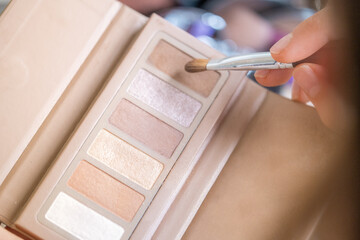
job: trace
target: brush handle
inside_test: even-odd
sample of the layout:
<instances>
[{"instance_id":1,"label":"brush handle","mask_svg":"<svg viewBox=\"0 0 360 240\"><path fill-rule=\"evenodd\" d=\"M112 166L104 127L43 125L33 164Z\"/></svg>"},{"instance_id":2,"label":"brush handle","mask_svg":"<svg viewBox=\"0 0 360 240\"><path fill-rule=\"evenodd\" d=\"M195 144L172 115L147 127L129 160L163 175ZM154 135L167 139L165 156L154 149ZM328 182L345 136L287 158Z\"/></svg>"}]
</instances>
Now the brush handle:
<instances>
[{"instance_id":1,"label":"brush handle","mask_svg":"<svg viewBox=\"0 0 360 240\"><path fill-rule=\"evenodd\" d=\"M249 70L272 69L280 69L293 68L292 63L280 63L274 60L269 52L262 52L258 53L254 53L245 55L230 57L222 59L217 59L211 60L207 63L206 68L208 70Z\"/></svg>"},{"instance_id":2,"label":"brush handle","mask_svg":"<svg viewBox=\"0 0 360 240\"><path fill-rule=\"evenodd\" d=\"M275 61L272 57L270 52L263 52L244 55L240 56L230 57L222 59L217 59L211 60L207 63L206 68L208 70L251 70L274 69L284 69L293 68L302 63L316 63L324 65L324 60L328 62L333 58L328 56L338 48L340 40L330 42L309 57L297 62L291 63L283 63Z\"/></svg>"}]
</instances>

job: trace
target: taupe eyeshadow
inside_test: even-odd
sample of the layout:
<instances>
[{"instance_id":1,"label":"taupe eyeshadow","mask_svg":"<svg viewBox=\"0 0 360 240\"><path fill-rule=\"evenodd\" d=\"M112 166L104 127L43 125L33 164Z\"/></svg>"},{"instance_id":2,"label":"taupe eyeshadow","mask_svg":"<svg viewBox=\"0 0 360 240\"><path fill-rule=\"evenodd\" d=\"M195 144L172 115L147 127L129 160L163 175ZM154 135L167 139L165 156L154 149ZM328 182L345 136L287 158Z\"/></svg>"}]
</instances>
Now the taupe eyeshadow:
<instances>
[{"instance_id":1,"label":"taupe eyeshadow","mask_svg":"<svg viewBox=\"0 0 360 240\"><path fill-rule=\"evenodd\" d=\"M110 123L122 131L141 142L146 146L154 150L164 156L170 158L183 137L183 133L182 133L150 114L125 99L122 99L112 114L109 120Z\"/></svg>"}]
</instances>

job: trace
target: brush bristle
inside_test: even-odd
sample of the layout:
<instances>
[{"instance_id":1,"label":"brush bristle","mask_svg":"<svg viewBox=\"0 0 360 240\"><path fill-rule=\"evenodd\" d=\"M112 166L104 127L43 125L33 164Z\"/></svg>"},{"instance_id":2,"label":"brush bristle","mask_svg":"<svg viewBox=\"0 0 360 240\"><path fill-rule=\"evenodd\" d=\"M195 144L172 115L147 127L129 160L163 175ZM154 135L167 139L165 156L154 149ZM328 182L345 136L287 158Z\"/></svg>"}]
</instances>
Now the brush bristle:
<instances>
[{"instance_id":1,"label":"brush bristle","mask_svg":"<svg viewBox=\"0 0 360 240\"><path fill-rule=\"evenodd\" d=\"M196 59L189 62L185 65L185 70L188 72L194 73L197 72L205 71L209 60L205 59Z\"/></svg>"}]
</instances>

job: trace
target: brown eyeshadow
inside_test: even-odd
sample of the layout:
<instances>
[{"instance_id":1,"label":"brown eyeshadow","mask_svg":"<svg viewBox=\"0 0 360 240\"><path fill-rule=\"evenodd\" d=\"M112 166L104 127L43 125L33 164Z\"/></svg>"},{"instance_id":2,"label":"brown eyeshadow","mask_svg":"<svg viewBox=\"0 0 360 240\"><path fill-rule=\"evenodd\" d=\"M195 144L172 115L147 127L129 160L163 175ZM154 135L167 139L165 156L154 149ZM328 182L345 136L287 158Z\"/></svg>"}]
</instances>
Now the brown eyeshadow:
<instances>
[{"instance_id":1,"label":"brown eyeshadow","mask_svg":"<svg viewBox=\"0 0 360 240\"><path fill-rule=\"evenodd\" d=\"M149 57L148 61L157 68L171 77L177 81L183 84L193 90L206 97L209 95L216 84L219 77L219 73L212 71L208 71L196 73L189 73L184 70L185 64L194 59L188 55L165 41L161 40L157 45Z\"/></svg>"},{"instance_id":2,"label":"brown eyeshadow","mask_svg":"<svg viewBox=\"0 0 360 240\"><path fill-rule=\"evenodd\" d=\"M79 164L72 176L68 181L67 185L98 204L114 213L126 221L130 222L133 218L144 200L144 196L120 182L109 175L83 160Z\"/></svg>"},{"instance_id":3,"label":"brown eyeshadow","mask_svg":"<svg viewBox=\"0 0 360 240\"><path fill-rule=\"evenodd\" d=\"M164 156L170 158L183 137L183 133L182 133L168 125L162 121L141 109L125 99L122 99L108 121L122 131L146 145L148 147L154 150Z\"/></svg>"}]
</instances>

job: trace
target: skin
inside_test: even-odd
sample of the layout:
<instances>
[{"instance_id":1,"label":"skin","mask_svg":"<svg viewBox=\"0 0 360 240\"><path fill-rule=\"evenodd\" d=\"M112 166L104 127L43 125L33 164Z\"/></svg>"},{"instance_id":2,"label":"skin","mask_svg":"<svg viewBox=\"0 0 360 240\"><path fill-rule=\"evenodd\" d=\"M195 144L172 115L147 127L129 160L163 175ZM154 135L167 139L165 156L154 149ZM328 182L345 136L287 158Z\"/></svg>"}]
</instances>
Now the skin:
<instances>
[{"instance_id":1,"label":"skin","mask_svg":"<svg viewBox=\"0 0 360 240\"><path fill-rule=\"evenodd\" d=\"M289 80L292 75L295 79L292 90L292 99L304 103L311 101L314 105L321 119L326 126L337 132L342 132L346 131L345 126L349 126L350 117L352 111L339 92L333 81L334 74L330 72L329 67L315 63L305 63L297 66L293 69L279 70L260 70L255 73L255 77L259 83L265 86L275 86L283 84ZM292 32L281 39L269 50L276 61L288 63L299 61L310 56L321 48L330 41L336 39L337 35L334 29L330 23L330 8L326 7L301 23Z\"/></svg>"}]
</instances>

